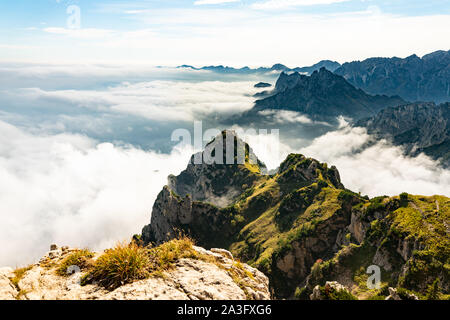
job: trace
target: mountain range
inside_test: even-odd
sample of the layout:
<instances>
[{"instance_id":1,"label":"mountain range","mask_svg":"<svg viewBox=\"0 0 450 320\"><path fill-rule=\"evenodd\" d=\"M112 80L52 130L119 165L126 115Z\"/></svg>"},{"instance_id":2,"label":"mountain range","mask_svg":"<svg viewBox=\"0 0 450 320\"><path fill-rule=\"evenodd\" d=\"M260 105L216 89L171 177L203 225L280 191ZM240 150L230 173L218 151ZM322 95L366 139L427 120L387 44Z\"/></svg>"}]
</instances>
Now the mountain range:
<instances>
[{"instance_id":1,"label":"mountain range","mask_svg":"<svg viewBox=\"0 0 450 320\"><path fill-rule=\"evenodd\" d=\"M337 168L299 154L290 154L281 164L277 173L270 175L264 174L264 167L260 161L252 165L246 157L245 163L240 165L207 164L200 166L189 163L186 171L176 178L171 177L169 185L162 190L154 204L150 224L144 227L140 239L146 244L152 243L160 244L175 238L181 233L189 236L205 248L218 247L230 250L235 257L259 269L269 277L271 289L275 298L323 299L436 299L449 297L450 277L448 266L450 254L450 199L444 196L425 197L403 193L399 196L369 198L344 188ZM231 134L235 141L240 141L233 131L225 131L209 144L210 150L201 154L205 156L213 150L227 152L224 144L227 136ZM381 282L377 289L368 287L368 268L374 265L379 266L381 273ZM188 193L194 183L196 190L201 190L200 196ZM186 179L189 172L195 172L195 179Z\"/></svg>"},{"instance_id":2,"label":"mountain range","mask_svg":"<svg viewBox=\"0 0 450 320\"><path fill-rule=\"evenodd\" d=\"M398 58L372 58L361 61L357 61L345 63L334 71L337 74L342 76L353 85L371 94L397 95L408 101L432 101L438 103L450 101L450 51L437 51L426 55L421 58L416 55L412 55L404 59Z\"/></svg>"},{"instance_id":3,"label":"mountain range","mask_svg":"<svg viewBox=\"0 0 450 320\"><path fill-rule=\"evenodd\" d=\"M334 119L339 116L345 116L357 119L374 115L384 108L405 104L404 100L397 96L390 97L383 95L372 96L353 86L342 77L335 74L324 68L314 72L309 76L303 75L297 72L290 74L282 72L277 80L274 92L269 97L256 101L254 107L249 113L254 114L266 110L284 110L295 111L309 116L310 118L320 120L329 120Z\"/></svg>"},{"instance_id":4,"label":"mountain range","mask_svg":"<svg viewBox=\"0 0 450 320\"><path fill-rule=\"evenodd\" d=\"M195 70L207 70L220 73L246 74L253 73L281 72L298 72L304 74L310 74L313 72L322 68L325 68L331 71L335 70L341 66L338 62L327 60L323 60L311 66L303 67L290 68L282 64L275 64L271 67L261 67L254 69L247 67L239 68L235 68L221 65L215 66L206 66L198 68L190 65L182 65L177 68L187 68Z\"/></svg>"}]
</instances>

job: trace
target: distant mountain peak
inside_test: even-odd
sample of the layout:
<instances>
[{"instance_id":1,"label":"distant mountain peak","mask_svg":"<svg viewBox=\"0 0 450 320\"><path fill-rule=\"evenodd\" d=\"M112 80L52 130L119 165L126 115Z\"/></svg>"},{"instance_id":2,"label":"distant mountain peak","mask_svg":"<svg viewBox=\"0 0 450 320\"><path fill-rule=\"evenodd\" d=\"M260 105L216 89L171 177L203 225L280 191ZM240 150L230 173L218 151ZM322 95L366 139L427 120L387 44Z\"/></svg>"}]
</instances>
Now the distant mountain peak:
<instances>
[{"instance_id":1,"label":"distant mountain peak","mask_svg":"<svg viewBox=\"0 0 450 320\"><path fill-rule=\"evenodd\" d=\"M264 99L256 101L255 106L249 113L256 113L260 111L269 109L276 110L286 110L299 112L305 114L314 119L325 120L331 120L341 115L357 119L373 115L383 108L391 106L395 106L406 103L400 97L374 96L367 94L361 90L356 88L342 77L322 67L308 76L296 72L289 74L282 72L279 77L276 83L275 90L273 95Z\"/></svg>"}]
</instances>

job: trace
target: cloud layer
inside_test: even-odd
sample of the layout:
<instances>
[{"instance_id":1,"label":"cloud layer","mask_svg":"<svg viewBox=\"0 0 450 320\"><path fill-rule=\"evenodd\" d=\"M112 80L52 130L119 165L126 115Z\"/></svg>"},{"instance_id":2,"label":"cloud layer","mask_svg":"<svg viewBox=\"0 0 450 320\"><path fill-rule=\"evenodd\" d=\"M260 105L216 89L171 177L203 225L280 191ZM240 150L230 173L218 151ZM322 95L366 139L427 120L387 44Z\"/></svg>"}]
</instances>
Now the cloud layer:
<instances>
[{"instance_id":1,"label":"cloud layer","mask_svg":"<svg viewBox=\"0 0 450 320\"><path fill-rule=\"evenodd\" d=\"M151 209L156 196L166 182L167 176L171 173L179 173L186 165L192 152L188 149L174 149L171 154L159 154L130 147L118 147L108 143L99 144L87 137L66 134L46 136L32 135L4 122L0 121L0 212L1 216L0 233L0 265L15 266L33 262L43 254L51 243L98 249L105 248L120 240L128 239L150 221Z\"/></svg>"}]
</instances>

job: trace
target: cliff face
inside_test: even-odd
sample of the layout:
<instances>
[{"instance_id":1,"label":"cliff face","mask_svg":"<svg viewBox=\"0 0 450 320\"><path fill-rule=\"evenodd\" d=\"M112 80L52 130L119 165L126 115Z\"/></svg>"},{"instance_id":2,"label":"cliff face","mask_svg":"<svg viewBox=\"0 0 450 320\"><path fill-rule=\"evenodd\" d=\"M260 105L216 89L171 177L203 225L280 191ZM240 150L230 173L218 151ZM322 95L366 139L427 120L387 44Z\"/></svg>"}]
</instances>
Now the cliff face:
<instances>
[{"instance_id":1,"label":"cliff face","mask_svg":"<svg viewBox=\"0 0 450 320\"><path fill-rule=\"evenodd\" d=\"M323 68L319 71L315 71L311 76L307 76L296 73L290 74L282 73L277 82L274 94L267 98L256 101L255 106L249 113L256 113L263 110L273 109L296 111L307 115L314 119L325 120L333 119L340 115L358 119L376 114L380 110L387 107L395 106L406 103L400 97L376 96L372 96L348 83L344 78Z\"/></svg>"},{"instance_id":2,"label":"cliff face","mask_svg":"<svg viewBox=\"0 0 450 320\"><path fill-rule=\"evenodd\" d=\"M450 101L450 51L437 51L420 58L415 55L403 59L397 58L372 58L362 61L357 61L344 64L334 72L342 76L353 85L371 94L397 95L408 101L433 101L437 103L446 102Z\"/></svg>"},{"instance_id":3,"label":"cliff face","mask_svg":"<svg viewBox=\"0 0 450 320\"><path fill-rule=\"evenodd\" d=\"M228 249L236 256L268 275L272 289L277 297L292 298L295 290L311 294L315 285L322 285L327 281L340 280L361 298L385 294L384 292L370 291L362 280L365 275L361 270L372 264L380 265L383 275L383 285L395 287L401 286L422 294L437 278L441 283L442 292L448 294L449 285L448 270L449 249L450 200L445 197L429 197L409 196L368 199L343 188L338 169L301 155L291 154L280 166L278 173L269 176L259 174L238 197L234 198L226 207L219 207L206 202L193 200L190 196L180 197L169 187L165 187L156 201L150 224L143 229L142 240L147 243L152 242L160 243L174 238L179 231L195 239L198 244L207 248L220 247ZM435 269L423 268L425 261L434 261ZM346 257L346 263L334 263ZM422 274L420 279L414 278Z\"/></svg>"},{"instance_id":4,"label":"cliff face","mask_svg":"<svg viewBox=\"0 0 450 320\"><path fill-rule=\"evenodd\" d=\"M145 279L129 282L112 289L98 284L83 284L83 278L87 272L82 272L71 274L60 274L60 268L68 259L80 250L74 249L53 247L51 251L36 264L23 269L13 270L9 268L0 269L0 300L165 300L265 300L270 299L267 277L256 269L244 264L237 263L229 252L221 249L213 249L209 251L199 247L193 247L195 255L174 261L174 266L160 274L150 276ZM103 253L92 253L92 263L101 258Z\"/></svg>"},{"instance_id":5,"label":"cliff face","mask_svg":"<svg viewBox=\"0 0 450 320\"><path fill-rule=\"evenodd\" d=\"M440 159L445 166L450 166L450 103L446 103L439 105L432 103L415 103L392 108L388 108L382 111L375 116L357 122L356 125L367 128L368 132L377 136L377 137L390 139L394 144L406 147L406 152L414 155L423 152L435 159Z\"/></svg>"}]
</instances>

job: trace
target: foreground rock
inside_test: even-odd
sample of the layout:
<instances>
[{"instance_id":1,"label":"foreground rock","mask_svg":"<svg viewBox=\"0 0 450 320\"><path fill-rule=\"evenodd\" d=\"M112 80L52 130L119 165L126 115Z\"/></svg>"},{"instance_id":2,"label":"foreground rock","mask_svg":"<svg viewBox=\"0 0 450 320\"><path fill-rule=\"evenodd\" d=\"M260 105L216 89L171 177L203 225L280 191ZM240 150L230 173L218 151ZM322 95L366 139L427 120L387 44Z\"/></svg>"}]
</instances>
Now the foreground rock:
<instances>
[{"instance_id":1,"label":"foreground rock","mask_svg":"<svg viewBox=\"0 0 450 320\"><path fill-rule=\"evenodd\" d=\"M13 284L15 275L12 269L0 269L0 300L10 300L14 299L25 300L244 300L248 299L261 300L270 299L268 278L257 270L247 265L235 262L228 251L220 250L208 251L199 247L193 247L199 254L210 257L212 262L193 259L181 259L177 261L173 269L158 276L123 285L114 290L109 290L95 284L91 284L83 286L80 284L83 273L79 272L66 277L58 275L57 268L65 258L76 250L64 248L52 250L35 265L28 267L26 272L18 279L17 284ZM94 261L101 253L95 253Z\"/></svg>"}]
</instances>

